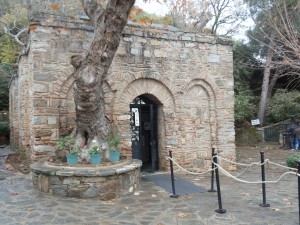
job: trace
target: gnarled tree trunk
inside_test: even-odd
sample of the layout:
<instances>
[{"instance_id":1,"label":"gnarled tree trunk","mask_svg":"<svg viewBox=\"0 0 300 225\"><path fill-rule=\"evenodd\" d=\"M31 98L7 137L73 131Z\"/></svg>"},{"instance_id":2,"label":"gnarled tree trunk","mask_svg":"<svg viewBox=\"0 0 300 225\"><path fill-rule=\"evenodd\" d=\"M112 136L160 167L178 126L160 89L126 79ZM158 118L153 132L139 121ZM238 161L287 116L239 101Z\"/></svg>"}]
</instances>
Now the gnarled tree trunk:
<instances>
[{"instance_id":1,"label":"gnarled tree trunk","mask_svg":"<svg viewBox=\"0 0 300 225\"><path fill-rule=\"evenodd\" d=\"M105 142L108 127L105 115L105 108L103 88L103 84L112 61L121 39L122 32L127 22L130 11L135 1L133 0L108 0L104 1L88 0L82 0L83 5L87 15L89 16L94 26L94 37L89 50L85 56L73 56L70 63L75 67L74 78L74 95L76 115L76 140L77 144L81 143L89 146L94 140L98 146Z\"/></svg>"}]
</instances>

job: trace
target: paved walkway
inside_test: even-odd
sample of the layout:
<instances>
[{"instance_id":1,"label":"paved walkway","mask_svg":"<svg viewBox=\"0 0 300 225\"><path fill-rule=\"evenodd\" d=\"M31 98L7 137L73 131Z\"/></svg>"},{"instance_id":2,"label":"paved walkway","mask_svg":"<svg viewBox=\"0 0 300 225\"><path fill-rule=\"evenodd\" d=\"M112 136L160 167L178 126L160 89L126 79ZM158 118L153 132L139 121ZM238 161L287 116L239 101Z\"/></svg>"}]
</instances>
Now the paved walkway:
<instances>
[{"instance_id":1,"label":"paved walkway","mask_svg":"<svg viewBox=\"0 0 300 225\"><path fill-rule=\"evenodd\" d=\"M181 196L177 199L170 198L169 193L150 182L142 179L140 189L132 196L109 202L94 200L84 200L69 198L63 198L39 192L32 187L30 175L15 174L4 169L4 157L9 153L9 149L0 149L0 224L11 225L71 224L90 225L98 224L103 225L177 225L231 225L235 224L270 225L289 225L298 224L297 177L290 175L285 177L277 184L267 184L267 201L272 207L264 208L257 206L262 202L261 191L261 185L240 183L226 177L221 177L223 207L228 212L224 214L217 214L214 210L218 208L217 193L202 193L191 195ZM208 189L210 185L210 176L186 176L186 178ZM240 178L256 180L260 179L259 169L255 170L251 169ZM282 174L283 169L271 169L267 171L269 180L277 178Z\"/></svg>"}]
</instances>

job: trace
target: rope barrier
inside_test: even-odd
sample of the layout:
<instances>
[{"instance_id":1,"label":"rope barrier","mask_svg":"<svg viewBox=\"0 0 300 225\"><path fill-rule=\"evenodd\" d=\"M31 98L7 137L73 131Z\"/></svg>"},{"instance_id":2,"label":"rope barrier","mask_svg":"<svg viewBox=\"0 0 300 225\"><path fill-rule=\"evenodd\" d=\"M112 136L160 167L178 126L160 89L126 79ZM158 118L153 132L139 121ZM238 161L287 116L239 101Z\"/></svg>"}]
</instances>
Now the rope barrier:
<instances>
[{"instance_id":1,"label":"rope barrier","mask_svg":"<svg viewBox=\"0 0 300 225\"><path fill-rule=\"evenodd\" d=\"M189 174L198 175L202 175L212 171L212 175L211 177L212 181L211 190L208 191L213 193L213 181L214 171L216 174L216 178L218 198L218 202L219 208L214 211L220 213L226 213L226 209L223 209L222 206L221 193L219 175L219 170L226 176L240 182L248 184L262 184L263 203L259 204L259 206L264 207L270 207L270 204L266 204L266 192L265 185L269 183L277 183L283 179L287 175L296 175L298 179L298 192L299 214L299 222L300 220L300 161L298 161L298 169L293 168L276 163L272 162L268 159L264 160L264 153L265 152L261 151L261 162L254 162L249 164L243 163L238 163L224 158L219 156L214 152L214 147L212 150L212 159L211 157L212 164L212 168L207 171L203 172L193 172L186 169L179 165L172 157L171 150L169 156L171 171L173 194L169 197L179 197L175 193L174 174L172 177L173 169L173 162L183 171ZM277 180L265 180L265 164L269 164L286 169L293 170L283 173ZM254 165L261 166L262 180L260 181L249 181L238 178L240 176L249 168ZM242 172L235 176L226 171L218 162L218 158L221 160L234 164L242 166L247 166Z\"/></svg>"},{"instance_id":2,"label":"rope barrier","mask_svg":"<svg viewBox=\"0 0 300 225\"><path fill-rule=\"evenodd\" d=\"M208 169L210 170L203 172L199 173L201 172L193 172L189 171L186 169L185 169L176 162L173 158L169 157L167 158L172 161L174 163L182 170L187 173L195 175L202 175L212 171L216 169L216 168L212 169Z\"/></svg>"},{"instance_id":3,"label":"rope barrier","mask_svg":"<svg viewBox=\"0 0 300 225\"><path fill-rule=\"evenodd\" d=\"M284 166L280 164L275 163L270 161L269 164L270 164L280 167L291 170L297 171L297 169L295 168Z\"/></svg>"},{"instance_id":4,"label":"rope barrier","mask_svg":"<svg viewBox=\"0 0 300 225\"><path fill-rule=\"evenodd\" d=\"M280 164L276 163L273 162L268 159L265 160L264 163L259 162L249 163L251 164L238 163L227 159L219 156L215 156L222 160L238 165L246 166L251 167L254 165L258 165L260 166L266 164L266 163L271 164L275 166L281 167L287 169L297 171L297 169L290 167L284 166ZM246 169L248 169L247 167Z\"/></svg>"},{"instance_id":5,"label":"rope barrier","mask_svg":"<svg viewBox=\"0 0 300 225\"><path fill-rule=\"evenodd\" d=\"M217 156L218 158L224 161L225 161L238 165L242 166L246 166L250 167L254 165L256 165L260 166L265 164L270 161L268 160L270 159L266 159L264 163L258 162L254 162L249 164L239 163L235 162L219 156Z\"/></svg>"},{"instance_id":6,"label":"rope barrier","mask_svg":"<svg viewBox=\"0 0 300 225\"><path fill-rule=\"evenodd\" d=\"M278 183L284 176L288 174L292 174L295 175L300 176L300 174L299 174L295 172L286 172L281 175L277 180L271 181L263 181L265 182L259 181L248 181L240 179L232 175L219 165L217 164L215 164L216 168L217 166L219 170L220 169L222 173L228 177L235 179L237 181L244 183L250 184L254 184L271 183Z\"/></svg>"},{"instance_id":7,"label":"rope barrier","mask_svg":"<svg viewBox=\"0 0 300 225\"><path fill-rule=\"evenodd\" d=\"M216 155L216 156L212 157L212 162L215 166L215 168L214 169L210 169L204 172L193 172L188 170L184 168L176 162L173 158L169 157L167 158L170 160L174 163L183 171L189 174L196 175L203 175L209 172L216 170L216 166L220 169L223 174L240 182L244 183L253 184L272 183L278 183L282 178L288 174L292 174L295 175L300 176L300 175L295 172L286 172L281 175L277 180L271 181L263 181L265 182L259 181L248 181L237 178L240 176L244 173L246 172L246 170L254 165L260 166L265 164L268 163L273 165L276 166L296 171L297 169L285 166L272 162L268 159L266 159L263 163L259 162L255 162L248 164L242 163L238 163ZM248 166L242 172L235 176L234 176L228 172L218 164L214 163L213 160L214 157L216 157L224 161L243 166Z\"/></svg>"}]
</instances>

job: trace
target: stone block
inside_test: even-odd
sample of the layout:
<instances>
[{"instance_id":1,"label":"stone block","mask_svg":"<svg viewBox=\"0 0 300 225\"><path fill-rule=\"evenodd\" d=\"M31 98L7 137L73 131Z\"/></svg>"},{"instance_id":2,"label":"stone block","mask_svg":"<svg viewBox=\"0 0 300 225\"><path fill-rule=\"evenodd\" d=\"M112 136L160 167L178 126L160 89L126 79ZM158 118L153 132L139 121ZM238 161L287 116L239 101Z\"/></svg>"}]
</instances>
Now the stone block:
<instances>
[{"instance_id":1,"label":"stone block","mask_svg":"<svg viewBox=\"0 0 300 225\"><path fill-rule=\"evenodd\" d=\"M208 57L208 62L211 63L220 63L220 55L210 54Z\"/></svg>"},{"instance_id":2,"label":"stone block","mask_svg":"<svg viewBox=\"0 0 300 225\"><path fill-rule=\"evenodd\" d=\"M155 39L151 39L150 44L153 45L161 45L162 44L161 41Z\"/></svg>"},{"instance_id":3,"label":"stone block","mask_svg":"<svg viewBox=\"0 0 300 225\"><path fill-rule=\"evenodd\" d=\"M57 79L53 74L47 73L34 73L33 78L34 80L38 81L42 81L49 82L56 81Z\"/></svg>"},{"instance_id":4,"label":"stone block","mask_svg":"<svg viewBox=\"0 0 300 225\"><path fill-rule=\"evenodd\" d=\"M135 30L134 33L134 35L139 36L143 36L143 32L140 30Z\"/></svg>"},{"instance_id":5,"label":"stone block","mask_svg":"<svg viewBox=\"0 0 300 225\"><path fill-rule=\"evenodd\" d=\"M123 41L128 42L133 42L133 41L132 37L123 37Z\"/></svg>"},{"instance_id":6,"label":"stone block","mask_svg":"<svg viewBox=\"0 0 300 225\"><path fill-rule=\"evenodd\" d=\"M47 176L41 176L40 179L40 189L39 189L40 191L48 193L49 191L49 177Z\"/></svg>"},{"instance_id":7,"label":"stone block","mask_svg":"<svg viewBox=\"0 0 300 225\"><path fill-rule=\"evenodd\" d=\"M119 55L125 55L127 52L125 47L119 47L117 50L116 54Z\"/></svg>"},{"instance_id":8,"label":"stone block","mask_svg":"<svg viewBox=\"0 0 300 225\"><path fill-rule=\"evenodd\" d=\"M58 177L54 176L50 176L49 181L50 185L62 185L62 182Z\"/></svg>"},{"instance_id":9,"label":"stone block","mask_svg":"<svg viewBox=\"0 0 300 225\"><path fill-rule=\"evenodd\" d=\"M45 84L34 84L33 87L34 92L39 92L44 93L49 91L49 86Z\"/></svg>"},{"instance_id":10,"label":"stone block","mask_svg":"<svg viewBox=\"0 0 300 225\"><path fill-rule=\"evenodd\" d=\"M179 55L180 59L187 59L187 53L182 53Z\"/></svg>"},{"instance_id":11,"label":"stone block","mask_svg":"<svg viewBox=\"0 0 300 225\"><path fill-rule=\"evenodd\" d=\"M38 182L38 178L37 174L33 173L32 174L32 180L33 186L37 187Z\"/></svg>"},{"instance_id":12,"label":"stone block","mask_svg":"<svg viewBox=\"0 0 300 225\"><path fill-rule=\"evenodd\" d=\"M134 48L131 49L131 54L135 55L139 55L139 50Z\"/></svg>"},{"instance_id":13,"label":"stone block","mask_svg":"<svg viewBox=\"0 0 300 225\"><path fill-rule=\"evenodd\" d=\"M48 145L36 145L38 146L34 146L33 149L34 152L39 152L37 153L46 152L54 152L55 150L56 149L52 146Z\"/></svg>"},{"instance_id":14,"label":"stone block","mask_svg":"<svg viewBox=\"0 0 300 225\"><path fill-rule=\"evenodd\" d=\"M76 178L70 177L71 178L67 178L63 180L63 184L67 185L72 184L80 184L80 180Z\"/></svg>"},{"instance_id":15,"label":"stone block","mask_svg":"<svg viewBox=\"0 0 300 225\"><path fill-rule=\"evenodd\" d=\"M177 146L179 144L177 139L167 139L166 142L167 145L173 145Z\"/></svg>"},{"instance_id":16,"label":"stone block","mask_svg":"<svg viewBox=\"0 0 300 225\"><path fill-rule=\"evenodd\" d=\"M49 125L53 125L57 124L57 117L53 116L50 116L47 118L48 122Z\"/></svg>"},{"instance_id":17,"label":"stone block","mask_svg":"<svg viewBox=\"0 0 300 225\"><path fill-rule=\"evenodd\" d=\"M148 50L144 50L143 54L145 58L146 57L151 57L151 52Z\"/></svg>"},{"instance_id":18,"label":"stone block","mask_svg":"<svg viewBox=\"0 0 300 225\"><path fill-rule=\"evenodd\" d=\"M35 116L33 119L32 124L35 125L40 125L45 123L45 121L43 117L41 117Z\"/></svg>"},{"instance_id":19,"label":"stone block","mask_svg":"<svg viewBox=\"0 0 300 225\"><path fill-rule=\"evenodd\" d=\"M92 187L88 188L83 194L83 197L86 198L92 198L97 196L98 194L94 187Z\"/></svg>"},{"instance_id":20,"label":"stone block","mask_svg":"<svg viewBox=\"0 0 300 225\"><path fill-rule=\"evenodd\" d=\"M51 193L54 195L60 196L63 197L67 197L68 195L67 186L65 185L53 185L49 191Z\"/></svg>"},{"instance_id":21,"label":"stone block","mask_svg":"<svg viewBox=\"0 0 300 225\"><path fill-rule=\"evenodd\" d=\"M190 34L186 34L182 36L182 40L189 41L193 40L194 36L195 35Z\"/></svg>"},{"instance_id":22,"label":"stone block","mask_svg":"<svg viewBox=\"0 0 300 225\"><path fill-rule=\"evenodd\" d=\"M165 51L158 50L154 50L154 56L159 58L162 57L166 58L167 56L167 52Z\"/></svg>"},{"instance_id":23,"label":"stone block","mask_svg":"<svg viewBox=\"0 0 300 225\"><path fill-rule=\"evenodd\" d=\"M126 120L129 120L130 119L130 115L123 115L121 116L120 116L116 119L120 121Z\"/></svg>"},{"instance_id":24,"label":"stone block","mask_svg":"<svg viewBox=\"0 0 300 225\"><path fill-rule=\"evenodd\" d=\"M37 137L51 136L53 132L52 130L44 129L36 129L35 131L34 129L33 135L34 133L34 137L39 138Z\"/></svg>"},{"instance_id":25,"label":"stone block","mask_svg":"<svg viewBox=\"0 0 300 225\"><path fill-rule=\"evenodd\" d=\"M47 100L41 99L33 99L33 106L36 107L47 107Z\"/></svg>"}]
</instances>

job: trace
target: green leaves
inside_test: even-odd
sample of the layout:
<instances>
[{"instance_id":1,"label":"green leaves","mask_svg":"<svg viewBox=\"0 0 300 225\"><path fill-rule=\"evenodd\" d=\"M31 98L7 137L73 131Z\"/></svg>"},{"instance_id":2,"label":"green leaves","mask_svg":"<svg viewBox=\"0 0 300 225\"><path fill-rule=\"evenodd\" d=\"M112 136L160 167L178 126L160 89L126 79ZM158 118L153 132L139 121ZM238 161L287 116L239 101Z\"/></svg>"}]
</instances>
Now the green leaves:
<instances>
[{"instance_id":1,"label":"green leaves","mask_svg":"<svg viewBox=\"0 0 300 225\"><path fill-rule=\"evenodd\" d=\"M89 154L96 154L100 153L100 150L98 146L94 146L89 150Z\"/></svg>"},{"instance_id":2,"label":"green leaves","mask_svg":"<svg viewBox=\"0 0 300 225\"><path fill-rule=\"evenodd\" d=\"M56 143L59 150L65 151L69 153L70 154L75 154L79 152L77 151L81 148L77 148L75 145L75 139L71 136L66 136L64 137L60 137L57 141L57 143Z\"/></svg>"},{"instance_id":3,"label":"green leaves","mask_svg":"<svg viewBox=\"0 0 300 225\"><path fill-rule=\"evenodd\" d=\"M11 40L8 36L2 36L0 39L0 62L5 63L10 63L8 64L16 63L20 50L20 46L15 42Z\"/></svg>"},{"instance_id":4,"label":"green leaves","mask_svg":"<svg viewBox=\"0 0 300 225\"><path fill-rule=\"evenodd\" d=\"M0 86L0 110L8 110L9 108L9 82L11 78L14 74L14 70L11 64L4 64L0 63L0 81L1 79Z\"/></svg>"},{"instance_id":5,"label":"green leaves","mask_svg":"<svg viewBox=\"0 0 300 225\"><path fill-rule=\"evenodd\" d=\"M255 97L253 92L250 87L252 78L255 74L255 68L258 64L257 60L253 56L253 50L251 46L240 42L236 42L234 46L233 52L234 64L234 80L235 84L234 88L235 92L235 121L237 124L241 123L241 124L245 121L249 121L255 117L256 111Z\"/></svg>"},{"instance_id":6,"label":"green leaves","mask_svg":"<svg viewBox=\"0 0 300 225\"><path fill-rule=\"evenodd\" d=\"M291 155L287 156L286 160L287 166L293 168L297 168L297 161L299 161L300 159L300 154L294 154L296 155Z\"/></svg>"},{"instance_id":7,"label":"green leaves","mask_svg":"<svg viewBox=\"0 0 300 225\"><path fill-rule=\"evenodd\" d=\"M282 89L278 89L275 93L273 97L269 102L267 110L267 116L268 122L274 123L291 118L291 116L295 116L296 118L300 118L300 93L299 91L295 91L287 92L288 91Z\"/></svg>"}]
</instances>

